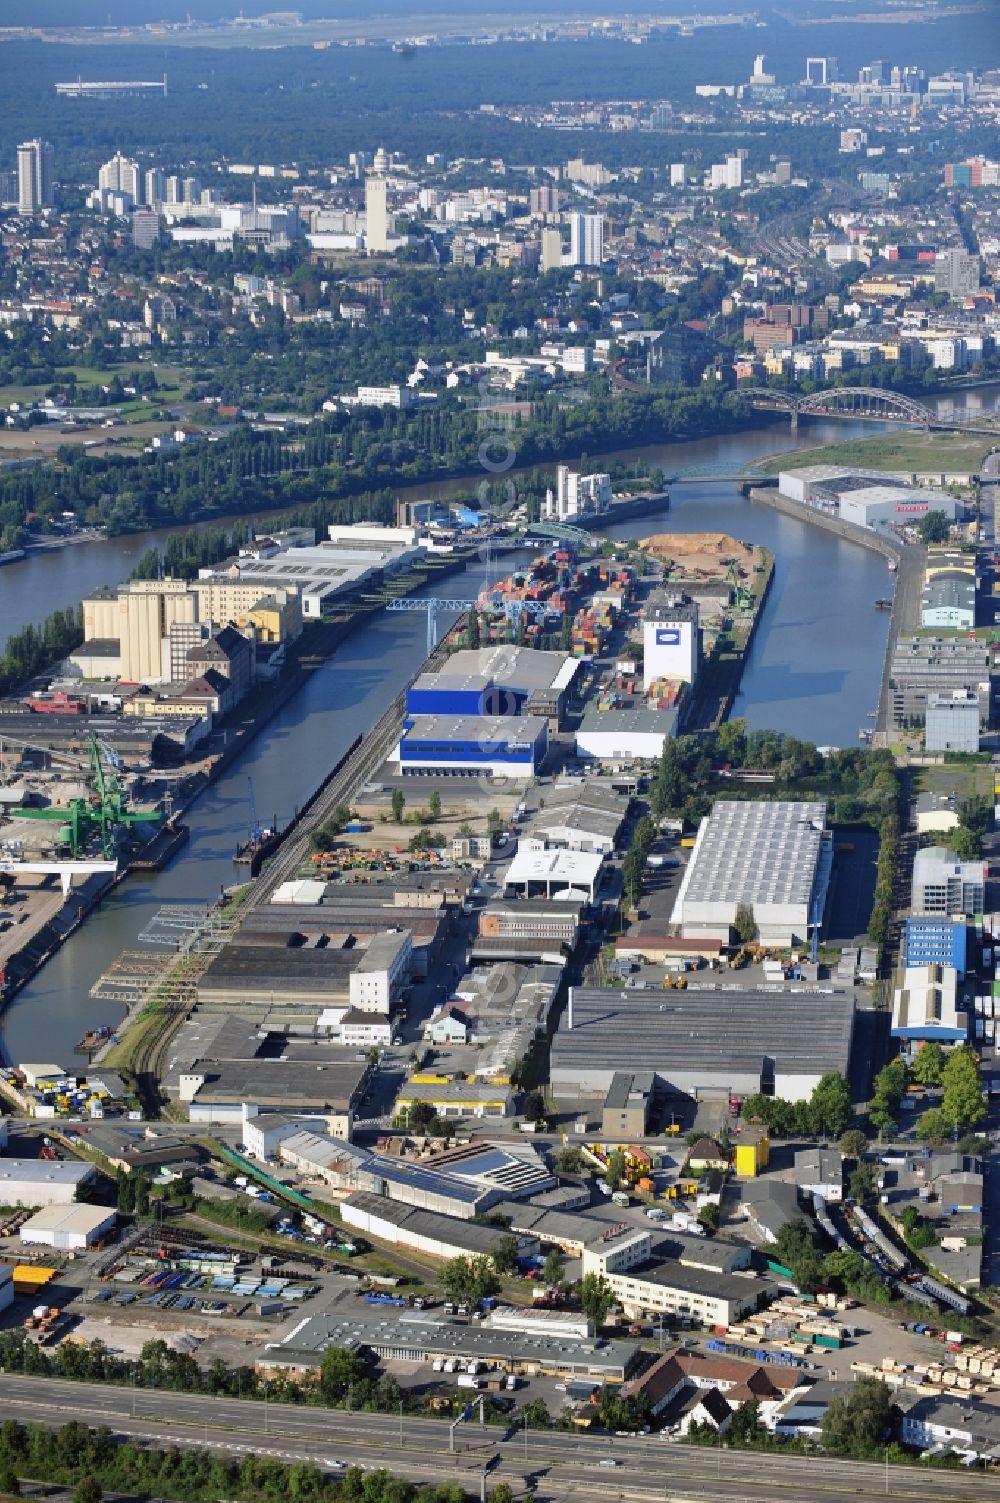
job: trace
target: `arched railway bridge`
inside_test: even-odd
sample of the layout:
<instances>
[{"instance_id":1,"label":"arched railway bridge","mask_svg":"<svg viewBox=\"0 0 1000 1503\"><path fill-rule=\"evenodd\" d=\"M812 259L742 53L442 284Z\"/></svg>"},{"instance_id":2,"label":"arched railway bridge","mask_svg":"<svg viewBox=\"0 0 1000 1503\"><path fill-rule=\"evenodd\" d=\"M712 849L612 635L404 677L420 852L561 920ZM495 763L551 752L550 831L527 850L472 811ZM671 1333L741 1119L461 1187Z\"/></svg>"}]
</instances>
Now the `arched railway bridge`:
<instances>
[{"instance_id":1,"label":"arched railway bridge","mask_svg":"<svg viewBox=\"0 0 1000 1503\"><path fill-rule=\"evenodd\" d=\"M936 413L922 403L904 394L879 388L837 386L802 395L768 387L744 387L737 389L756 409L789 413L793 429L797 427L799 416L848 418L903 422L921 426L953 426L941 421Z\"/></svg>"}]
</instances>

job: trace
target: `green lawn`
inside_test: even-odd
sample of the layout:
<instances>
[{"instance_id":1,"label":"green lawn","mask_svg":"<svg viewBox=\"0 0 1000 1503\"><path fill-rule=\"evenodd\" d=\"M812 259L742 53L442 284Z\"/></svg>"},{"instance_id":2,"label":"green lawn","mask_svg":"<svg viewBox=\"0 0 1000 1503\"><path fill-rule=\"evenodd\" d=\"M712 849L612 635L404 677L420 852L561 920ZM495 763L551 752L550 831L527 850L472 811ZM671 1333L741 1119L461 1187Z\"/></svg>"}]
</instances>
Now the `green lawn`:
<instances>
[{"instance_id":1,"label":"green lawn","mask_svg":"<svg viewBox=\"0 0 1000 1503\"><path fill-rule=\"evenodd\" d=\"M109 384L116 375L124 382L132 371L148 368L148 362L127 362L115 370L100 369L82 365L59 366L61 372L72 372L82 387ZM175 399L184 387L186 375L179 367L153 362L152 369L159 384L159 391L153 395L157 402ZM12 402L34 401L43 398L52 383L13 385L0 386L0 408L8 408ZM128 403L128 409L142 407L142 412L128 412L129 416L147 417L150 409L144 401L139 403Z\"/></svg>"},{"instance_id":2,"label":"green lawn","mask_svg":"<svg viewBox=\"0 0 1000 1503\"><path fill-rule=\"evenodd\" d=\"M993 445L989 437L957 433L915 431L885 434L772 456L761 462L761 468L770 473L816 464L856 464L869 468L934 473L967 474L976 472Z\"/></svg>"},{"instance_id":3,"label":"green lawn","mask_svg":"<svg viewBox=\"0 0 1000 1503\"><path fill-rule=\"evenodd\" d=\"M912 785L914 794L925 792L955 795L960 801L977 793L993 799L993 769L991 764L956 764L914 767L912 771Z\"/></svg>"}]
</instances>

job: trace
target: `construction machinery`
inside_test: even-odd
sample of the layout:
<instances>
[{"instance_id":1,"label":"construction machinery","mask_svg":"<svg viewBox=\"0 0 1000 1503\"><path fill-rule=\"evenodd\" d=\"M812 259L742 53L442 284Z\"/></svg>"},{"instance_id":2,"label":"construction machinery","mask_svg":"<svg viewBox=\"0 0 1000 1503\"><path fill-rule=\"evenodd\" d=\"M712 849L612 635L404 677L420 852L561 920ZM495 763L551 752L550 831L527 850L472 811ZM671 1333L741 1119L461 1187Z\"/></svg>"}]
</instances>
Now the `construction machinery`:
<instances>
[{"instance_id":1,"label":"construction machinery","mask_svg":"<svg viewBox=\"0 0 1000 1503\"><path fill-rule=\"evenodd\" d=\"M727 566L727 577L733 589L735 608L739 611L747 611L752 609L754 600L753 594L742 581L742 576L739 569L738 562L734 557L722 560Z\"/></svg>"},{"instance_id":2,"label":"construction machinery","mask_svg":"<svg viewBox=\"0 0 1000 1503\"><path fill-rule=\"evenodd\" d=\"M60 822L57 844L68 846L75 860L97 847L106 860L115 860L120 832L136 823L160 821L160 813L152 811L138 811L128 808L126 794L116 773L120 763L117 754L92 732L88 741L87 777L91 791L85 796L72 798L66 806L42 808L23 808L18 817L35 820Z\"/></svg>"}]
</instances>

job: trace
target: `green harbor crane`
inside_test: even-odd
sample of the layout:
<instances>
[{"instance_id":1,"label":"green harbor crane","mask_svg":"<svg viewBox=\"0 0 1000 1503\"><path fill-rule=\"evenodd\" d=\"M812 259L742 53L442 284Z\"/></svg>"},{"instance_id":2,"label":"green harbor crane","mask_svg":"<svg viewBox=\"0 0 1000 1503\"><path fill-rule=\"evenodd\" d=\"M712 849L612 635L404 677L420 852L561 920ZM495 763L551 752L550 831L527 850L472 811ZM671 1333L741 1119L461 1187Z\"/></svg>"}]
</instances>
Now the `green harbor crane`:
<instances>
[{"instance_id":1,"label":"green harbor crane","mask_svg":"<svg viewBox=\"0 0 1000 1503\"><path fill-rule=\"evenodd\" d=\"M88 777L92 790L87 796L72 798L65 807L27 808L20 811L20 817L44 821L59 821L58 844L69 846L73 859L78 858L97 848L105 859L113 860L117 853L119 832L137 823L159 821L158 812L133 810L127 807L126 796L116 772L119 760L113 750L100 742L96 734L91 732L88 742ZM110 773L106 771L105 762L111 768Z\"/></svg>"}]
</instances>

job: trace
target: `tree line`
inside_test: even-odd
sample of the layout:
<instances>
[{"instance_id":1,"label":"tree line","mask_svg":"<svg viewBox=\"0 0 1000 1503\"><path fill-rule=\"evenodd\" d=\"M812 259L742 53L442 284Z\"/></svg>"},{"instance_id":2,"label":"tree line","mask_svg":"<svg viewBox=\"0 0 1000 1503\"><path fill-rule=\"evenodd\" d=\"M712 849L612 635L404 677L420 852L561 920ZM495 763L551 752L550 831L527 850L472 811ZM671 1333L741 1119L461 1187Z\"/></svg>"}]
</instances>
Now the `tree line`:
<instances>
[{"instance_id":1,"label":"tree line","mask_svg":"<svg viewBox=\"0 0 1000 1503\"><path fill-rule=\"evenodd\" d=\"M0 1491L13 1497L21 1493L21 1478L76 1486L76 1503L99 1503L106 1489L129 1495L175 1499L179 1503L219 1503L223 1499L239 1498L246 1503L465 1503L467 1495L458 1483L417 1485L381 1469L365 1472L354 1466L335 1478L310 1461L287 1463L273 1457L248 1454L239 1459L202 1449L183 1449L176 1445L154 1446L129 1440L117 1441L108 1427L90 1428L79 1421L70 1421L55 1430L41 1424L24 1424L8 1418L0 1426Z\"/></svg>"},{"instance_id":2,"label":"tree line","mask_svg":"<svg viewBox=\"0 0 1000 1503\"><path fill-rule=\"evenodd\" d=\"M277 432L259 433L245 424L236 425L223 443L192 442L176 454L90 456L65 446L58 451L58 461L0 475L0 529L50 528L62 512L71 512L79 523L121 533L319 501L339 502L337 520L392 520L387 487L483 472L481 414L478 408L443 399L434 411L384 408L332 414L311 424L302 440L291 441ZM731 394L709 390L677 393L656 391L595 396L567 411L554 397L533 403L530 417L509 436L491 442L490 462L501 466L511 452L519 465L546 464L606 448L693 437L733 430L754 420L742 400ZM362 497L386 488L386 503L358 505Z\"/></svg>"}]
</instances>

